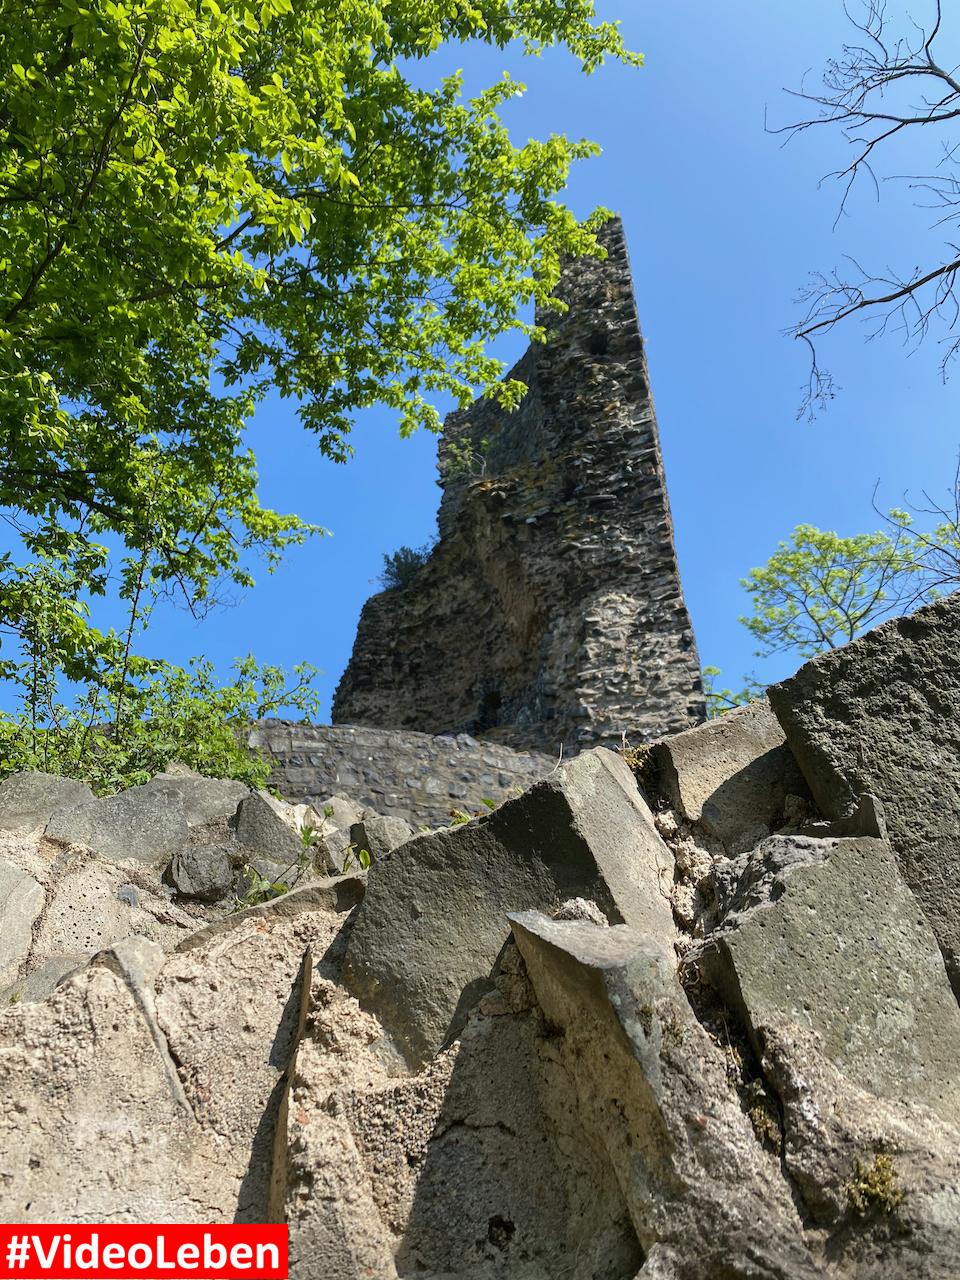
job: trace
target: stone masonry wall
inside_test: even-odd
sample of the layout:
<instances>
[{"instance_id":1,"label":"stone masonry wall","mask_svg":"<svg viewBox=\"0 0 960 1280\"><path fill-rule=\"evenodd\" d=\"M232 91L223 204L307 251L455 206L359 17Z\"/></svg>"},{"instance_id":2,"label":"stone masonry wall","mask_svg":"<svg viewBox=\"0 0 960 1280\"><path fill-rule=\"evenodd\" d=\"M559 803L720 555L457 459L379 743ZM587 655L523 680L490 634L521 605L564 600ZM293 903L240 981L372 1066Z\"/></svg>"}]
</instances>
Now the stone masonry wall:
<instances>
[{"instance_id":1,"label":"stone masonry wall","mask_svg":"<svg viewBox=\"0 0 960 1280\"><path fill-rule=\"evenodd\" d=\"M397 727L430 733L461 732L523 748L575 751L587 746L649 739L688 727L704 717L698 657L678 575L659 439L622 226L614 219L601 234L608 258L569 262L557 291L569 310L540 315L550 340L533 345L511 373L530 389L515 413L486 400L448 417L440 446L441 502L438 543L411 585L382 592L368 601L361 615L354 651L334 699L333 722Z\"/></svg>"},{"instance_id":2,"label":"stone masonry wall","mask_svg":"<svg viewBox=\"0 0 960 1280\"><path fill-rule=\"evenodd\" d=\"M414 826L448 826L452 809L481 810L484 798L500 802L549 774L557 761L543 755L520 753L492 743L479 742L466 735L432 737L422 734L353 726L313 726L278 720L265 720L252 727L248 745L261 750L275 762L270 782L287 800L298 803L341 793L383 815L402 818Z\"/></svg>"}]
</instances>

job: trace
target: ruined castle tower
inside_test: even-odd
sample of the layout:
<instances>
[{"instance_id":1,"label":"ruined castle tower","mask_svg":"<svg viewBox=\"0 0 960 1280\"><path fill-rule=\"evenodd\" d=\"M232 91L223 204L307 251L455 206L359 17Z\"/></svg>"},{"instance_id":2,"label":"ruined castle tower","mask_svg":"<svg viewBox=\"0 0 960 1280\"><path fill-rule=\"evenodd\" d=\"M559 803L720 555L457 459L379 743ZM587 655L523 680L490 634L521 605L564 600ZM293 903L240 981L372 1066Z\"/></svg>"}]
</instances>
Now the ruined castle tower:
<instances>
[{"instance_id":1,"label":"ruined castle tower","mask_svg":"<svg viewBox=\"0 0 960 1280\"><path fill-rule=\"evenodd\" d=\"M613 219L600 234L608 257L569 262L556 292L570 309L538 317L550 332L547 344L532 346L510 374L530 387L516 412L484 400L447 418L438 453L442 494L437 545L411 583L371 597L362 611L352 657L336 692L333 721L433 732L461 731L516 747L573 751L596 744L618 745L624 732L633 743L682 729L704 718L699 661L679 578L659 439L622 224Z\"/></svg>"}]
</instances>

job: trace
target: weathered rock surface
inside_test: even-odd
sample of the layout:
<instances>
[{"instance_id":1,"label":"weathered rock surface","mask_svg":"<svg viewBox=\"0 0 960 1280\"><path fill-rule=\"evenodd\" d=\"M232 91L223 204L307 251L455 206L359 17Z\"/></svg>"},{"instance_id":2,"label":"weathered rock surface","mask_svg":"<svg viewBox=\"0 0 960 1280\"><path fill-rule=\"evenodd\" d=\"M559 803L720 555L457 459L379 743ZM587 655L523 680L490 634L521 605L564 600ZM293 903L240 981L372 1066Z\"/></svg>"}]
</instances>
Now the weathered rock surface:
<instances>
[{"instance_id":1,"label":"weathered rock surface","mask_svg":"<svg viewBox=\"0 0 960 1280\"><path fill-rule=\"evenodd\" d=\"M171 947L195 926L196 922L168 900L160 890L159 881L93 856L84 848L68 849L59 855L52 869L44 905L35 925L29 960L31 969L54 955L82 953L89 956L134 933Z\"/></svg>"},{"instance_id":2,"label":"weathered rock surface","mask_svg":"<svg viewBox=\"0 0 960 1280\"><path fill-rule=\"evenodd\" d=\"M736 885L727 896L727 918L705 943L705 955L718 957L710 973L726 1000L750 1030L758 1054L770 1029L807 1028L818 1036L822 1053L853 1081L877 1097L922 1103L948 1121L960 1121L960 1010L952 995L935 937L918 904L901 879L890 850L881 840L863 839L820 840L775 837L722 871Z\"/></svg>"},{"instance_id":3,"label":"weathered rock surface","mask_svg":"<svg viewBox=\"0 0 960 1280\"><path fill-rule=\"evenodd\" d=\"M253 857L262 857L283 867L296 866L304 847L299 835L260 794L249 794L241 801L232 824L236 840L241 849Z\"/></svg>"},{"instance_id":4,"label":"weathered rock surface","mask_svg":"<svg viewBox=\"0 0 960 1280\"><path fill-rule=\"evenodd\" d=\"M184 952L168 956L151 940L132 936L103 951L40 1004L15 1005L0 1015L0 1085L6 1103L0 1114L0 1213L5 1221L264 1221L276 1219L283 1202L286 1157L276 1135L285 1135L287 1089L309 991L312 956L325 980L338 973L343 951L342 932L363 881L352 880L346 892L330 882L232 917L198 936Z\"/></svg>"},{"instance_id":5,"label":"weathered rock surface","mask_svg":"<svg viewBox=\"0 0 960 1280\"><path fill-rule=\"evenodd\" d=\"M668 947L675 932L665 884L672 862L655 829L628 767L614 754L602 749L582 754L522 796L476 822L414 839L372 865L366 896L350 940L345 975L348 988L379 1017L415 1063L424 1061L461 1028L466 1012L488 983L488 974L504 941L504 911L537 908L550 911L564 899L579 896L593 900L612 922L628 921Z\"/></svg>"},{"instance_id":6,"label":"weathered rock surface","mask_svg":"<svg viewBox=\"0 0 960 1280\"><path fill-rule=\"evenodd\" d=\"M188 845L173 856L169 875L181 895L208 901L224 900L233 892L236 880L235 847L228 844Z\"/></svg>"},{"instance_id":7,"label":"weathered rock surface","mask_svg":"<svg viewBox=\"0 0 960 1280\"><path fill-rule=\"evenodd\" d=\"M350 841L359 850L367 849L372 859L376 860L391 852L413 837L415 833L409 824L400 819L365 813L360 821L353 824L350 830Z\"/></svg>"},{"instance_id":8,"label":"weathered rock surface","mask_svg":"<svg viewBox=\"0 0 960 1280\"><path fill-rule=\"evenodd\" d=\"M849 645L819 656L788 680L769 689L770 700L820 808L831 819L848 816L863 793L871 793L882 801L891 843L904 877L933 925L955 991L960 993L960 659L960 593L888 622Z\"/></svg>"},{"instance_id":9,"label":"weathered rock surface","mask_svg":"<svg viewBox=\"0 0 960 1280\"><path fill-rule=\"evenodd\" d=\"M0 990L12 981L29 954L32 938L33 925L43 906L44 896L41 886L30 876L10 863L0 860Z\"/></svg>"},{"instance_id":10,"label":"weathered rock surface","mask_svg":"<svg viewBox=\"0 0 960 1280\"><path fill-rule=\"evenodd\" d=\"M185 801L179 787L170 790L146 784L114 795L60 810L53 815L45 830L46 838L68 845L82 845L92 850L101 858L117 863L135 862L162 869L186 843L188 832Z\"/></svg>"},{"instance_id":11,"label":"weathered rock surface","mask_svg":"<svg viewBox=\"0 0 960 1280\"><path fill-rule=\"evenodd\" d=\"M45 826L57 809L70 808L94 800L93 792L87 785L76 780L39 772L21 772L5 779L0 785L0 830L30 829Z\"/></svg>"},{"instance_id":12,"label":"weathered rock surface","mask_svg":"<svg viewBox=\"0 0 960 1280\"><path fill-rule=\"evenodd\" d=\"M69 980L41 1003L19 1004L0 1012L0 1168L0 1219L6 1222L204 1222L231 1221L241 1178L222 1162L171 1080L151 1027L124 979L104 966L94 966Z\"/></svg>"},{"instance_id":13,"label":"weathered rock surface","mask_svg":"<svg viewBox=\"0 0 960 1280\"><path fill-rule=\"evenodd\" d=\"M784 811L788 796L807 797L807 786L786 743L785 735L765 697L701 725L657 742L651 752L658 791L676 811L720 841L730 857L746 851L784 824Z\"/></svg>"},{"instance_id":14,"label":"weathered rock surface","mask_svg":"<svg viewBox=\"0 0 960 1280\"><path fill-rule=\"evenodd\" d=\"M534 911L510 916L515 937L543 1012L560 1031L559 1058L570 1078L574 1101L586 1129L612 1164L645 1254L658 1247L676 1276L779 1277L784 1280L823 1274L806 1246L800 1221L777 1163L764 1152L727 1081L723 1051L714 1045L695 1019L667 955L627 925L604 929L582 922L554 922Z\"/></svg>"},{"instance_id":15,"label":"weathered rock surface","mask_svg":"<svg viewBox=\"0 0 960 1280\"><path fill-rule=\"evenodd\" d=\"M214 821L232 817L243 799L250 794L248 787L240 782L227 779L209 778L180 766L173 770L158 774L145 785L149 793L171 796L179 796L182 800L185 819L190 828L201 826Z\"/></svg>"},{"instance_id":16,"label":"weathered rock surface","mask_svg":"<svg viewBox=\"0 0 960 1280\"><path fill-rule=\"evenodd\" d=\"M553 1032L544 1024L514 948L508 948L496 978L498 990L473 1014L460 1042L411 1079L392 1079L376 1049L376 1021L333 992L320 992L312 1031L299 1054L290 1123L291 1176L288 1203L295 1274L330 1280L366 1275L453 1276L482 1280L506 1277L633 1280L643 1257L612 1169L580 1127L556 1055ZM339 1064L351 1038L353 1068L345 1084Z\"/></svg>"}]
</instances>

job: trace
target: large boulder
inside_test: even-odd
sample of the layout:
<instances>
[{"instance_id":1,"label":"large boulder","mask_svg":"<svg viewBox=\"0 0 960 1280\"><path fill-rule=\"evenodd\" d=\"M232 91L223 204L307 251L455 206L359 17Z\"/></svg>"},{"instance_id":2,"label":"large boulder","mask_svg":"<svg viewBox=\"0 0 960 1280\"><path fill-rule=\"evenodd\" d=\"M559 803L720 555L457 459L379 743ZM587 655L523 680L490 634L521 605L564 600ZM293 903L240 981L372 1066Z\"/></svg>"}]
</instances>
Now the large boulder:
<instances>
[{"instance_id":1,"label":"large boulder","mask_svg":"<svg viewBox=\"0 0 960 1280\"><path fill-rule=\"evenodd\" d=\"M63 808L69 808L94 800L93 792L86 784L72 779L40 772L24 772L10 776L0 784L0 830L32 829L45 826L56 811Z\"/></svg>"},{"instance_id":2,"label":"large boulder","mask_svg":"<svg viewBox=\"0 0 960 1280\"><path fill-rule=\"evenodd\" d=\"M400 1275L543 1278L562 1275L572 1280L634 1280L643 1256L614 1173L603 1152L580 1125L565 1077L556 1059L554 1030L545 1025L514 947L508 947L495 978L497 990L474 1011L459 1043L432 1061L416 1076L399 1079L378 1050L376 1021L336 989L317 989L307 1037L299 1054L289 1122L290 1177L287 1203L292 1273L313 1280L343 1280Z\"/></svg>"},{"instance_id":3,"label":"large boulder","mask_svg":"<svg viewBox=\"0 0 960 1280\"><path fill-rule=\"evenodd\" d=\"M721 842L728 855L734 856L752 847L783 824L789 796L806 797L809 792L766 697L710 721L662 740L652 745L651 759L654 787L676 812Z\"/></svg>"},{"instance_id":4,"label":"large boulder","mask_svg":"<svg viewBox=\"0 0 960 1280\"><path fill-rule=\"evenodd\" d=\"M653 1274L686 1278L714 1276L740 1280L798 1280L823 1274L808 1250L790 1189L777 1164L762 1148L728 1080L724 1054L698 1022L677 979L676 966L664 952L627 925L604 929L582 921L555 922L534 911L510 915L513 933L544 1016L556 1030L557 1051L581 1124L612 1165L644 1254L658 1262Z\"/></svg>"},{"instance_id":5,"label":"large boulder","mask_svg":"<svg viewBox=\"0 0 960 1280\"><path fill-rule=\"evenodd\" d=\"M951 992L936 939L917 902L902 881L889 848L876 838L821 840L800 837L775 837L721 871L729 884L721 892L726 908L725 921L703 944L711 980L749 1031L758 1054L771 1029L806 1028L817 1036L824 1056L865 1090L885 1099L922 1103L950 1122L960 1120L960 1010Z\"/></svg>"},{"instance_id":6,"label":"large boulder","mask_svg":"<svg viewBox=\"0 0 960 1280\"><path fill-rule=\"evenodd\" d=\"M171 766L164 772L154 777L144 786L149 793L180 797L188 827L192 828L232 817L240 804L251 792L245 784L229 779L206 777L183 766Z\"/></svg>"},{"instance_id":7,"label":"large boulder","mask_svg":"<svg viewBox=\"0 0 960 1280\"><path fill-rule=\"evenodd\" d=\"M232 823L235 838L242 854L253 863L261 859L282 869L292 867L296 869L304 852L304 844L300 836L282 817L275 806L260 794L253 793L246 796L239 805Z\"/></svg>"},{"instance_id":8,"label":"large boulder","mask_svg":"<svg viewBox=\"0 0 960 1280\"><path fill-rule=\"evenodd\" d=\"M35 879L7 861L0 860L0 990L12 982L29 955L34 923L43 907L44 899L43 889Z\"/></svg>"},{"instance_id":9,"label":"large boulder","mask_svg":"<svg viewBox=\"0 0 960 1280\"><path fill-rule=\"evenodd\" d=\"M567 898L581 897L594 901L612 923L628 922L667 949L675 933L669 897L673 860L657 833L628 766L614 753L600 749L584 753L523 794L482 819L411 840L371 866L368 890L350 941L344 977L349 987L384 1023L413 1063L423 1062L462 1027L466 1013L489 983L489 973L505 939L504 912L534 908L551 911Z\"/></svg>"},{"instance_id":10,"label":"large boulder","mask_svg":"<svg viewBox=\"0 0 960 1280\"><path fill-rule=\"evenodd\" d=\"M960 593L884 624L853 643L815 658L789 679L769 689L770 700L820 808L830 819L850 816L860 797L868 792L881 800L891 843L902 873L934 928L955 991L960 994L960 658Z\"/></svg>"},{"instance_id":11,"label":"large boulder","mask_svg":"<svg viewBox=\"0 0 960 1280\"><path fill-rule=\"evenodd\" d=\"M62 809L53 815L45 831L46 838L63 844L85 846L105 860L116 863L141 863L161 870L185 844L189 835L184 798L179 789L168 790L145 784L105 798Z\"/></svg>"}]
</instances>

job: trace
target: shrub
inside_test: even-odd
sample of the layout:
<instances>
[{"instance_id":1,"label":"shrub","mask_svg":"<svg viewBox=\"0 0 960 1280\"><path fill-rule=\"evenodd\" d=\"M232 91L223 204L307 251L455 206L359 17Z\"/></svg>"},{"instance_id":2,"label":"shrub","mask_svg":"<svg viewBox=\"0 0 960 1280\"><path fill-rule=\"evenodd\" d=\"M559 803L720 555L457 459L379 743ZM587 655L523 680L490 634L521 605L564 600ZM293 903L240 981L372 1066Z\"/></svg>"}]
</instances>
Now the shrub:
<instances>
[{"instance_id":1,"label":"shrub","mask_svg":"<svg viewBox=\"0 0 960 1280\"><path fill-rule=\"evenodd\" d=\"M418 548L403 546L391 555L383 554L384 567L378 579L385 589L405 588L411 585L433 550L434 542L432 541Z\"/></svg>"},{"instance_id":2,"label":"shrub","mask_svg":"<svg viewBox=\"0 0 960 1280\"><path fill-rule=\"evenodd\" d=\"M250 721L288 707L310 717L318 713L319 696L311 686L317 671L307 664L297 665L290 674L277 666L258 666L250 655L234 664L234 680L222 686L216 682L212 663L196 657L186 670L167 663L134 661L123 689L123 719L113 714L117 692L108 682L89 686L70 707L49 703L42 724L28 705L18 714L0 713L0 778L22 770L39 770L85 780L98 794L108 794L146 781L176 759L206 775L239 780L253 786L263 786L270 772L270 762L250 751L245 742Z\"/></svg>"}]
</instances>

